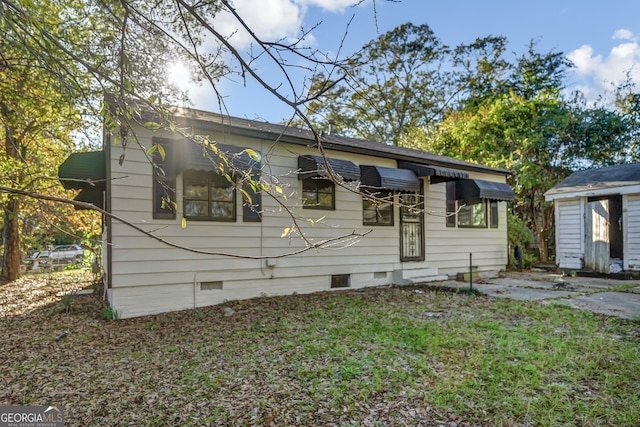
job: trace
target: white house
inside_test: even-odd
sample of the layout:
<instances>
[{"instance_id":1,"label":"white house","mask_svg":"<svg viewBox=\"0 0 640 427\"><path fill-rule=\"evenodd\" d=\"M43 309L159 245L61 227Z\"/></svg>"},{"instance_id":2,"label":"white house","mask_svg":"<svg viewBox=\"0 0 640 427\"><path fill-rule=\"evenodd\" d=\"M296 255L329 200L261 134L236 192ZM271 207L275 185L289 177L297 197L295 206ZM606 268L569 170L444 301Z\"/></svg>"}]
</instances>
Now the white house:
<instances>
[{"instance_id":1,"label":"white house","mask_svg":"<svg viewBox=\"0 0 640 427\"><path fill-rule=\"evenodd\" d=\"M556 262L561 270L583 270L604 273L614 273L620 271L640 271L640 163L627 164L575 172L550 190L545 195L546 201L554 201L556 232Z\"/></svg>"},{"instance_id":2,"label":"white house","mask_svg":"<svg viewBox=\"0 0 640 427\"><path fill-rule=\"evenodd\" d=\"M169 130L150 131L142 126L132 126L126 149L107 134L102 153L75 153L60 169L61 178L100 180L100 172L92 164L103 162L106 186L63 180L66 186L83 190L76 199L103 205L106 211L170 243L160 242L111 217L105 217L104 269L109 302L124 318L218 304L228 300L297 293L306 293L345 287L354 288L435 280L469 270L471 253L474 268L483 275L497 274L508 262L506 202L515 195L505 182L509 172L415 150L334 135L322 134L323 158L311 131L192 110L176 109L174 119L195 135L206 136L216 149L227 154L230 164L240 172L228 177L219 174L220 161L212 150ZM272 186L275 199L242 182L248 175ZM338 240L304 252L309 244L315 245L330 238ZM338 177L339 185L328 179L328 168ZM376 196L378 203L370 200L360 192ZM187 247L202 253L178 248Z\"/></svg>"}]
</instances>

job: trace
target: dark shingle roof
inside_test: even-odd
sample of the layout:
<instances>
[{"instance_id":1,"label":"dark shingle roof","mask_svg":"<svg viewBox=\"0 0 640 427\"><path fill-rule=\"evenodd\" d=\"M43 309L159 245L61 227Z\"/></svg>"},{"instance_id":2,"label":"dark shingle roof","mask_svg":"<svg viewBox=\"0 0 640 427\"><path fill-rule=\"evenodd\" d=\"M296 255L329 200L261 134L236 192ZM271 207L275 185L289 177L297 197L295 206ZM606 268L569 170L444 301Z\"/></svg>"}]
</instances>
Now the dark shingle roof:
<instances>
[{"instance_id":1,"label":"dark shingle roof","mask_svg":"<svg viewBox=\"0 0 640 427\"><path fill-rule=\"evenodd\" d=\"M558 194L588 191L635 185L640 185L640 163L629 163L620 165L579 171L575 172L544 194L547 196Z\"/></svg>"},{"instance_id":2,"label":"dark shingle roof","mask_svg":"<svg viewBox=\"0 0 640 427\"><path fill-rule=\"evenodd\" d=\"M224 133L250 136L258 138L270 137L283 142L314 147L315 141L313 133L307 129L216 114L199 110L177 108L173 110L175 121L185 120L184 124L188 125L190 120L196 120L201 128L213 130ZM323 147L331 150L369 155L403 161L422 163L435 166L455 168L464 170L506 175L512 174L511 172L449 157L418 150L332 134L323 134L319 137Z\"/></svg>"}]
</instances>

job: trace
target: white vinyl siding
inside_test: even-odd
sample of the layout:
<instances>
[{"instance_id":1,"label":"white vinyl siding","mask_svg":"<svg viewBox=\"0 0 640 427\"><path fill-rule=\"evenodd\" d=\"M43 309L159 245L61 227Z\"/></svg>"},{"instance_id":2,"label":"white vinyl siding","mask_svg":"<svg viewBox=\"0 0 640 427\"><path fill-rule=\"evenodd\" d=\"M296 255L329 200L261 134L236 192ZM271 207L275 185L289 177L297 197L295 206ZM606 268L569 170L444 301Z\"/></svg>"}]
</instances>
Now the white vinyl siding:
<instances>
[{"instance_id":1,"label":"white vinyl siding","mask_svg":"<svg viewBox=\"0 0 640 427\"><path fill-rule=\"evenodd\" d=\"M309 210L301 208L302 183L294 172L297 168L297 154L316 154L313 148L292 146L271 148L273 142L238 137L233 144L270 154L261 161L277 179L288 199L285 203L293 208L308 240L316 242L330 238L371 231L364 239L352 237L327 249L318 249L274 260L269 268L265 259L246 259L241 256L255 257L274 256L296 252L306 246L299 235L280 237L285 229L292 226L292 220L270 196L264 195L262 222L242 222L242 197L236 196L237 222L187 221L187 227L182 229L183 193L182 173L176 180L178 208L176 219L152 219L153 201L151 167L141 151L127 150L123 166L117 164L122 151L119 147L111 147L111 206L114 214L174 244L204 251L237 255L238 257L197 254L165 245L146 236L115 220L112 225L112 269L110 279L113 306L126 317L191 307L212 304L234 299L296 292L301 293L329 289L330 275L335 274L351 274L351 287L387 284L392 280L391 272L399 265L399 227L371 227L362 225L362 197L355 192L336 186L335 210ZM395 161L331 152L333 157L351 160L359 164L380 164L395 168ZM224 281L223 290L199 290L199 281ZM151 141L140 131L140 143L150 147ZM213 135L212 140L228 144L221 135ZM385 278L373 279L374 272L386 272Z\"/></svg>"},{"instance_id":2,"label":"white vinyl siding","mask_svg":"<svg viewBox=\"0 0 640 427\"><path fill-rule=\"evenodd\" d=\"M640 271L640 194L629 195L623 196L623 231L625 231L624 254L624 268L628 270Z\"/></svg>"},{"instance_id":3,"label":"white vinyl siding","mask_svg":"<svg viewBox=\"0 0 640 427\"><path fill-rule=\"evenodd\" d=\"M575 199L559 200L555 200L556 240L556 262L560 268L567 269L582 269L584 250L584 223L583 202L581 198L573 198Z\"/></svg>"},{"instance_id":4,"label":"white vinyl siding","mask_svg":"<svg viewBox=\"0 0 640 427\"><path fill-rule=\"evenodd\" d=\"M111 210L113 214L175 245L218 254L200 254L169 246L150 238L113 218L111 230L111 269L108 276L110 302L123 318L216 304L224 301L270 295L316 292L330 289L331 275L350 274L350 288L391 284L397 270L431 271L435 274L453 274L468 269L468 253L473 251L474 263L482 271L499 271L507 265L506 202L498 202L499 228L471 229L451 229L445 227L445 184L425 185L426 210L442 213L425 216L426 257L424 261L400 262L399 208L394 206L394 226L363 225L363 204L361 195L354 190L357 183L345 183L347 188L335 185L335 210L302 209L302 182L296 175L298 155L318 154L314 148L246 137L208 133L215 142L253 149L262 153L263 179L270 180L271 175L288 200L282 200L297 218L306 238L314 243L341 236L347 237L328 247L268 260L264 257L295 253L306 246L298 234L281 237L285 229L294 225L292 219L270 195L262 194L262 222L243 222L242 194L236 189L236 222L187 221L186 228L182 228L184 194L183 173L176 177L177 214L175 219L153 219L152 168L142 150L127 149L123 165L117 164L123 148L111 146ZM397 161L371 156L329 151L328 156L362 165L374 165L395 168ZM139 129L136 133L142 146L147 148L152 145L151 136L172 138L167 132L147 133ZM222 289L200 289L201 282L221 282ZM473 178L505 181L502 175L477 174ZM349 236L353 233L367 233L365 237Z\"/></svg>"},{"instance_id":5,"label":"white vinyl siding","mask_svg":"<svg viewBox=\"0 0 640 427\"><path fill-rule=\"evenodd\" d=\"M429 265L437 267L440 274L453 275L460 272L467 272L469 267L469 254L472 254L472 265L479 271L498 271L503 270L508 262L507 229L507 202L498 202L497 210L499 215L497 228L455 228L446 226L446 183L427 184L424 192L427 196L425 200L425 219L426 261ZM481 179L491 181L505 182L504 177L476 173L469 176L473 179Z\"/></svg>"}]
</instances>

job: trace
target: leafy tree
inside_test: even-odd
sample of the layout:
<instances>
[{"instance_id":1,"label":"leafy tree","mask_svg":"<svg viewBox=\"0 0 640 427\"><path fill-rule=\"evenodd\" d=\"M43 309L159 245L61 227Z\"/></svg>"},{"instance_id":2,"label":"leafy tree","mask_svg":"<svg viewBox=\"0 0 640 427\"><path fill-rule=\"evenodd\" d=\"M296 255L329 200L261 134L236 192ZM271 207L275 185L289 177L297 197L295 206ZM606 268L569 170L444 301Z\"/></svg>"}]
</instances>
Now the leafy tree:
<instances>
[{"instance_id":1,"label":"leafy tree","mask_svg":"<svg viewBox=\"0 0 640 427\"><path fill-rule=\"evenodd\" d=\"M452 49L441 42L427 24L417 25L406 23L384 34L368 43L333 74L316 74L312 80L307 113L317 128L325 128L328 122L335 131L341 134L396 145L407 140L406 133L415 128L427 129L440 121L448 111L479 102L487 97L507 92L508 85L504 74L509 65L503 57L506 47L506 38L491 36L477 39L469 44L462 44Z\"/></svg>"},{"instance_id":2,"label":"leafy tree","mask_svg":"<svg viewBox=\"0 0 640 427\"><path fill-rule=\"evenodd\" d=\"M416 25L406 23L368 43L341 68L336 76L321 74L314 76L309 94L321 93L316 100L309 103L307 113L320 129L329 121L334 123L334 128L338 133L396 145L405 129L426 126L440 117L447 93L444 66L450 49L438 39L428 25Z\"/></svg>"},{"instance_id":3,"label":"leafy tree","mask_svg":"<svg viewBox=\"0 0 640 427\"><path fill-rule=\"evenodd\" d=\"M528 99L514 92L494 100L489 100L475 111L461 111L453 112L429 134L415 135L421 147L434 152L473 161L480 161L488 165L513 171L511 183L516 193L515 209L539 240L540 259L546 260L554 226L553 205L544 200L544 193L574 170L588 166L614 163L623 151L625 143L626 127L617 113L603 109L582 109L563 100L558 91L541 91L535 97Z\"/></svg>"},{"instance_id":4,"label":"leafy tree","mask_svg":"<svg viewBox=\"0 0 640 427\"><path fill-rule=\"evenodd\" d=\"M65 88L60 86L60 81L42 64L33 61L29 50L39 47L17 42L11 29L11 11L6 11L5 20L0 21L5 36L0 43L0 131L3 149L0 154L2 184L11 187L35 190L50 187L52 182L48 180L64 153L69 153L72 145L70 134L80 123L78 109L70 103ZM22 227L30 227L32 218L42 211L33 201L26 203L19 195L5 194L0 199L0 205L3 211L3 243L4 251L2 271L2 280L13 280L18 277L22 250L20 239ZM64 63L57 63L60 68L69 65Z\"/></svg>"},{"instance_id":5,"label":"leafy tree","mask_svg":"<svg viewBox=\"0 0 640 427\"><path fill-rule=\"evenodd\" d=\"M94 114L103 90L114 90L123 95L132 93L134 79L141 94L153 87L160 87L158 73L148 73L150 67L159 65L158 58L152 55L143 60L139 47L151 44L153 49L158 50L158 39L151 37L137 26L127 24L131 13L119 3L98 3L37 0L33 2L0 2L0 27L4 35L0 45L0 135L3 144L1 180L4 187L62 196L66 193L52 180L60 163L77 145L79 130L98 123ZM79 221L83 215L72 215L68 208L56 209L33 200L26 200L18 194L4 194L0 200L3 211L3 255L2 280L13 280L18 277L22 251L21 234L44 236L63 233L88 232L84 225L97 221ZM154 51L142 49L146 54Z\"/></svg>"},{"instance_id":6,"label":"leafy tree","mask_svg":"<svg viewBox=\"0 0 640 427\"><path fill-rule=\"evenodd\" d=\"M127 149L141 149L150 156L149 147L143 147L131 130L134 122L155 129L165 128L204 143L209 141L177 126L171 120L167 106L184 96L167 82L167 65L179 61L191 68L198 81L208 83L216 92L220 111L225 112L223 95L217 92L217 82L234 70L241 79L254 79L292 109L305 124L311 125L301 108L308 100L297 88L288 72L301 69L311 72L321 67L326 70L341 66L337 61L327 60L327 54L304 49L302 41L308 35L302 31L298 42L287 43L262 39L247 25L229 0L217 0L195 3L184 0L159 0L151 3L144 0L91 0L79 2L70 0L0 0L0 28L4 36L0 43L0 83L7 86L0 103L3 124L2 135L4 154L0 179L1 207L4 211L4 256L3 278L11 280L19 275L20 221L24 230L32 231L36 211L23 212L24 196L46 202L68 204L72 201L41 184L51 177L56 166L80 139L90 139L106 130L121 147L121 161L125 161ZM239 27L253 42L251 49L243 50L234 45L234 37L218 32L214 18L223 11L236 20ZM265 61L275 64L282 73L275 83L266 82L255 69ZM282 188L262 182L259 188L277 198L283 193ZM156 114L159 123L142 122L141 109ZM17 118L24 114L37 125L28 127ZM44 147L50 145L51 155L38 158ZM161 240L152 234L128 222L133 229ZM311 249L320 245L307 240L300 234ZM110 104L102 102L106 94L110 94ZM21 175L28 169L29 177ZM335 242L339 237L322 243Z\"/></svg>"},{"instance_id":7,"label":"leafy tree","mask_svg":"<svg viewBox=\"0 0 640 427\"><path fill-rule=\"evenodd\" d=\"M508 72L512 65L504 57L508 40L504 37L489 36L484 38L478 38L470 44L462 44L455 48L453 55L453 81L456 86L455 101L446 106L446 111L476 108L486 100L496 98L509 92Z\"/></svg>"},{"instance_id":8,"label":"leafy tree","mask_svg":"<svg viewBox=\"0 0 640 427\"><path fill-rule=\"evenodd\" d=\"M640 93L638 93L636 85L632 81L629 73L626 80L617 88L615 106L621 113L628 131L628 139L625 156L627 161L636 162L640 161Z\"/></svg>"}]
</instances>

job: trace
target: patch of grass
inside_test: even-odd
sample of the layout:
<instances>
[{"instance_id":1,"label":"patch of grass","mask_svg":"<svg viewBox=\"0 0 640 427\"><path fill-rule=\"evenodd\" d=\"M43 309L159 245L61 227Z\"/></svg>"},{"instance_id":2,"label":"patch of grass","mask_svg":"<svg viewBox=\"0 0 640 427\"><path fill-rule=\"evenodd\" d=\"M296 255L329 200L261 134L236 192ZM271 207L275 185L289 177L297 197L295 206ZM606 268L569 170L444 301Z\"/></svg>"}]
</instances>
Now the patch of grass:
<instances>
[{"instance_id":1,"label":"patch of grass","mask_svg":"<svg viewBox=\"0 0 640 427\"><path fill-rule=\"evenodd\" d=\"M107 320L119 320L121 316L120 311L109 305L106 305L108 306L102 308L100 311L103 318Z\"/></svg>"},{"instance_id":2,"label":"patch of grass","mask_svg":"<svg viewBox=\"0 0 640 427\"><path fill-rule=\"evenodd\" d=\"M71 311L71 307L75 297L77 291L71 291L73 292L66 293L62 296L61 301L64 310L67 314Z\"/></svg>"},{"instance_id":3,"label":"patch of grass","mask_svg":"<svg viewBox=\"0 0 640 427\"><path fill-rule=\"evenodd\" d=\"M25 404L56 399L68 407L67 425L287 425L304 426L331 425L378 425L391 426L449 424L468 425L525 425L548 426L634 425L640 416L640 323L596 315L559 305L512 301L418 287L399 287L268 298L226 303L236 314L228 318L216 307L104 323L89 317L103 307L101 299L77 298L69 315L38 316L38 309L0 318L0 331L4 338L0 374L6 385L0 393L0 404ZM51 348L53 337L62 330L70 330L69 336ZM95 310L75 309L75 304L92 302Z\"/></svg>"},{"instance_id":4,"label":"patch of grass","mask_svg":"<svg viewBox=\"0 0 640 427\"><path fill-rule=\"evenodd\" d=\"M443 292L447 292L459 294L463 294L479 296L484 295L481 291L476 288L470 287L465 284L458 287L442 286L430 284L431 285L427 285L428 289L434 291Z\"/></svg>"}]
</instances>

